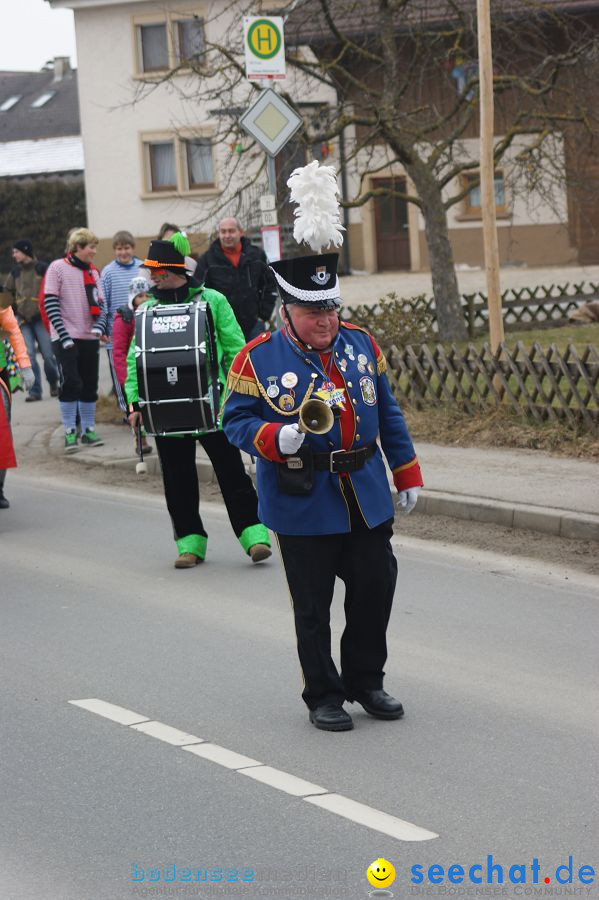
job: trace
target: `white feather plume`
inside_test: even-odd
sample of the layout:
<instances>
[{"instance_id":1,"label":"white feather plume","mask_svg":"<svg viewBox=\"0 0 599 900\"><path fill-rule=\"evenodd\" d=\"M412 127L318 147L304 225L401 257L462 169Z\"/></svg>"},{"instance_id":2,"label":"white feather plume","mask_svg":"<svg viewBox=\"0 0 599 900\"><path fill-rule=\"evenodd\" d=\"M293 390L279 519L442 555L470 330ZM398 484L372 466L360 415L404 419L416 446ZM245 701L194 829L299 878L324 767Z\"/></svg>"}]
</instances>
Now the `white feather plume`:
<instances>
[{"instance_id":1,"label":"white feather plume","mask_svg":"<svg viewBox=\"0 0 599 900\"><path fill-rule=\"evenodd\" d=\"M338 196L340 191L337 184L335 167L320 164L315 160L305 166L295 169L286 183L291 191L290 199L299 205L295 211L294 239L299 244L303 242L308 243L312 250L318 253L332 245L337 247L342 244L344 227L340 224Z\"/></svg>"}]
</instances>

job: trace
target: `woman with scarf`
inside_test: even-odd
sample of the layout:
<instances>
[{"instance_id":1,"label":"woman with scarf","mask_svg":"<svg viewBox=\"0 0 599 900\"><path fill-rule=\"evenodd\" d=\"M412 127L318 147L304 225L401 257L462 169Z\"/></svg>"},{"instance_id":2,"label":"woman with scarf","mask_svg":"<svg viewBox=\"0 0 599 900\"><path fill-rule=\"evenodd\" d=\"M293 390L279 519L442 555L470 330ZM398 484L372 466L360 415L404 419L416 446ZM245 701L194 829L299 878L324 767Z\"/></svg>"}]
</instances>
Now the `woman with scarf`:
<instances>
[{"instance_id":1,"label":"woman with scarf","mask_svg":"<svg viewBox=\"0 0 599 900\"><path fill-rule=\"evenodd\" d=\"M61 375L61 385L59 395L61 415L65 432L65 453L72 453L78 451L77 418L79 414L82 444L99 446L103 443L95 431L95 417L99 371L99 341L106 342L107 315L101 292L100 273L92 263L97 250L98 238L87 228L79 228L69 234L66 256L51 263L46 273L45 284L44 308L50 322L54 353L59 364Z\"/></svg>"}]
</instances>

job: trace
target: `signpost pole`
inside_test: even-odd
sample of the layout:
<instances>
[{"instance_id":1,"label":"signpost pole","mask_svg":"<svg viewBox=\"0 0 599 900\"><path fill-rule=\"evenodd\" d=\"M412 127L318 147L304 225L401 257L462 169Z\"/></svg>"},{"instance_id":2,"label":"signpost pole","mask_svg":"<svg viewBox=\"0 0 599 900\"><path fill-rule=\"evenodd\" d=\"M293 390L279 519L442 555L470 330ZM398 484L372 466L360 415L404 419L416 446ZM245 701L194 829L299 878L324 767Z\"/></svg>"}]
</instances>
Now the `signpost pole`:
<instances>
[{"instance_id":1,"label":"signpost pole","mask_svg":"<svg viewBox=\"0 0 599 900\"><path fill-rule=\"evenodd\" d=\"M267 173L268 179L269 193L275 197L275 206L276 208L276 196L277 192L275 158L269 154L266 154Z\"/></svg>"}]
</instances>

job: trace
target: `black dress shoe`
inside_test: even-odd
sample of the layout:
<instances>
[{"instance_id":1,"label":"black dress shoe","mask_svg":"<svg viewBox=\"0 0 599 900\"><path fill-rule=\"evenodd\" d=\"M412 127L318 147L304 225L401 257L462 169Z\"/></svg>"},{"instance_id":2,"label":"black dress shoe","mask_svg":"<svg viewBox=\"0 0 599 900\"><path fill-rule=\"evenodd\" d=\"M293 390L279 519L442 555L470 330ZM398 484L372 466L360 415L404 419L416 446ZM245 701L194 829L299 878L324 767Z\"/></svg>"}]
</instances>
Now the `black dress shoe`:
<instances>
[{"instance_id":1,"label":"black dress shoe","mask_svg":"<svg viewBox=\"0 0 599 900\"><path fill-rule=\"evenodd\" d=\"M10 507L10 503L9 502L5 497L2 490L0 488L0 509L5 509Z\"/></svg>"},{"instance_id":2,"label":"black dress shoe","mask_svg":"<svg viewBox=\"0 0 599 900\"><path fill-rule=\"evenodd\" d=\"M354 726L351 716L339 705L332 703L321 705L310 711L309 716L310 721L318 729L330 731L339 731L352 730Z\"/></svg>"},{"instance_id":3,"label":"black dress shoe","mask_svg":"<svg viewBox=\"0 0 599 900\"><path fill-rule=\"evenodd\" d=\"M347 697L348 702L356 702L360 703L367 713L375 717L388 720L401 718L404 714L403 704L381 689L365 690L353 691L352 696Z\"/></svg>"}]
</instances>

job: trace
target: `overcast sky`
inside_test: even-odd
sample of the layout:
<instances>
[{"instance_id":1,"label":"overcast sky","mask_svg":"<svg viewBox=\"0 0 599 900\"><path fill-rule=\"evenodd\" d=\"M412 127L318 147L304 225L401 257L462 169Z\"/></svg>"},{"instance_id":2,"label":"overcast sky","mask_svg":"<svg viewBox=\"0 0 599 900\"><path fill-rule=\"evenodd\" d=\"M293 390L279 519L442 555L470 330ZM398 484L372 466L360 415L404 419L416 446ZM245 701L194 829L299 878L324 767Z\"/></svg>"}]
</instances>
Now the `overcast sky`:
<instances>
[{"instance_id":1,"label":"overcast sky","mask_svg":"<svg viewBox=\"0 0 599 900\"><path fill-rule=\"evenodd\" d=\"M47 0L6 0L2 5L1 25L2 39L0 46L0 70L39 71L48 60L58 56L69 56L72 66L76 67L75 37L72 10L52 10Z\"/></svg>"}]
</instances>

